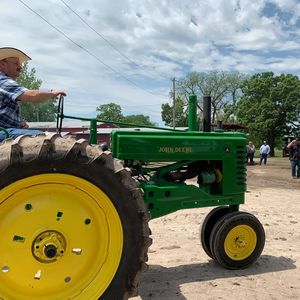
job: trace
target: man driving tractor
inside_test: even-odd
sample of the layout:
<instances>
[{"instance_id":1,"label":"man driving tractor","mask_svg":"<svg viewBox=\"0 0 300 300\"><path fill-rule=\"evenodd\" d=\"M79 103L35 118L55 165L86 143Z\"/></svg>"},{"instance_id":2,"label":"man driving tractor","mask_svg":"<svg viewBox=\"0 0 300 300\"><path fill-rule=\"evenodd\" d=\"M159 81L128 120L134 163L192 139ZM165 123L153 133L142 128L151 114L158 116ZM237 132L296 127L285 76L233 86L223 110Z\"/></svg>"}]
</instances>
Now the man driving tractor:
<instances>
[{"instance_id":1,"label":"man driving tractor","mask_svg":"<svg viewBox=\"0 0 300 300\"><path fill-rule=\"evenodd\" d=\"M23 52L15 48L7 47L2 47L0 50L0 127L4 128L11 138L21 135L35 135L41 133L41 131L37 130L28 129L28 125L24 122L21 121L19 103L17 102L21 101L35 103L40 103L55 99L60 95L66 95L65 91L59 90L49 91L51 92L36 90L30 90L22 86L16 82L17 77L19 76L22 69L22 63L32 59ZM0 131L0 142L6 137L5 131Z\"/></svg>"}]
</instances>

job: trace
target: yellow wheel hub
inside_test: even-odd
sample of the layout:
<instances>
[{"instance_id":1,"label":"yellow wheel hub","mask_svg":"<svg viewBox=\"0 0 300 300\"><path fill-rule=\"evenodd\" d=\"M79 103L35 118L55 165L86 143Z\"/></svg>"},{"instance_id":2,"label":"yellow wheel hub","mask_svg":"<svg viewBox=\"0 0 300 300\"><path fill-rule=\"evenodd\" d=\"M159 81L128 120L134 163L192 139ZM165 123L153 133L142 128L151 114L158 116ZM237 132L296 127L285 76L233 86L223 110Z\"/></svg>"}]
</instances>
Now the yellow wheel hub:
<instances>
[{"instance_id":1,"label":"yellow wheel hub","mask_svg":"<svg viewBox=\"0 0 300 300\"><path fill-rule=\"evenodd\" d=\"M119 216L113 204L103 191L86 180L74 176L63 174L43 174L26 178L13 183L0 191L0 298L7 300L31 300L78 299L91 300L98 299L105 291L116 274L122 254L123 240L123 231Z\"/></svg>"},{"instance_id":2,"label":"yellow wheel hub","mask_svg":"<svg viewBox=\"0 0 300 300\"><path fill-rule=\"evenodd\" d=\"M66 244L65 239L62 234L58 232L49 230L51 231L46 231L38 235L34 241L32 247L32 252L35 258L41 262L53 262L57 260L58 258L62 257L66 249Z\"/></svg>"},{"instance_id":3,"label":"yellow wheel hub","mask_svg":"<svg viewBox=\"0 0 300 300\"><path fill-rule=\"evenodd\" d=\"M229 231L224 242L224 249L228 257L233 260L243 260L247 258L252 254L255 249L257 242L257 237L256 233L253 228L247 225L238 225Z\"/></svg>"}]
</instances>

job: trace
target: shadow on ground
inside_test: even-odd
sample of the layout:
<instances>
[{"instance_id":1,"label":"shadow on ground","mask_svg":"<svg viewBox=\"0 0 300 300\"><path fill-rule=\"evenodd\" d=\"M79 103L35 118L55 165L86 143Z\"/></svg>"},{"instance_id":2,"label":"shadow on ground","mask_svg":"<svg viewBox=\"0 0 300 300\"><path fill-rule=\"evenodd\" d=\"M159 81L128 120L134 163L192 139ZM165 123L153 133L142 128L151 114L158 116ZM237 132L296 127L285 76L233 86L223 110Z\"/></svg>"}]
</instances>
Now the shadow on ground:
<instances>
[{"instance_id":1,"label":"shadow on ground","mask_svg":"<svg viewBox=\"0 0 300 300\"><path fill-rule=\"evenodd\" d=\"M212 260L207 263L184 265L169 268L158 265L150 265L148 271L143 276L139 290L140 297L144 300L157 299L164 299L163 294L162 296L164 290L168 290L168 294L172 293L171 298L169 295L168 299L187 300L181 293L180 289L180 285L187 283L209 281L222 278L237 278L241 276L257 275L272 272L276 272L294 269L296 269L296 266L293 260L282 256L278 257L267 255L262 255L258 261L252 266L243 270L226 270L221 267Z\"/></svg>"}]
</instances>

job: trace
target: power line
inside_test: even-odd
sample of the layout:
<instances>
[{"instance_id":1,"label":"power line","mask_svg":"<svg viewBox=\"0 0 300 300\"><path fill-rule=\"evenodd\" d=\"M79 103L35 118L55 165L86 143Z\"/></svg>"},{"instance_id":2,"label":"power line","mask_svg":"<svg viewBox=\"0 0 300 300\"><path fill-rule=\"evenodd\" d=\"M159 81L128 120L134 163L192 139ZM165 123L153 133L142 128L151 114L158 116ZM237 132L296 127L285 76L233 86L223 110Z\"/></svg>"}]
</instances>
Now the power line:
<instances>
[{"instance_id":1,"label":"power line","mask_svg":"<svg viewBox=\"0 0 300 300\"><path fill-rule=\"evenodd\" d=\"M94 54L83 46L77 43L61 30L55 26L33 9L27 4L23 1L21 0L17 0L21 3L31 11L39 17L50 26L62 35L72 43L76 46L78 47L92 57L102 64L107 68L121 77L127 81L131 84L140 89L157 97L158 96L162 96L145 89L126 77L126 76L121 73L102 61L99 57Z\"/></svg>"},{"instance_id":2,"label":"power line","mask_svg":"<svg viewBox=\"0 0 300 300\"><path fill-rule=\"evenodd\" d=\"M152 75L151 75L147 69L141 65L137 63L131 59L126 55L122 52L115 46L106 38L101 34L94 28L84 19L69 5L63 0L59 0L71 11L87 26L101 38L113 49L117 52L123 57L131 63L136 66L144 70L150 75L152 76L155 75L153 72ZM168 79L165 77L164 77L164 78Z\"/></svg>"},{"instance_id":3,"label":"power line","mask_svg":"<svg viewBox=\"0 0 300 300\"><path fill-rule=\"evenodd\" d=\"M130 62L137 66L139 66L137 63L133 61L128 57L124 54L117 48L106 38L96 30L87 22L75 11L64 1L63 0L59 0L70 10L86 25L93 31L108 44L109 44L111 48L112 48L116 51L122 56Z\"/></svg>"}]
</instances>

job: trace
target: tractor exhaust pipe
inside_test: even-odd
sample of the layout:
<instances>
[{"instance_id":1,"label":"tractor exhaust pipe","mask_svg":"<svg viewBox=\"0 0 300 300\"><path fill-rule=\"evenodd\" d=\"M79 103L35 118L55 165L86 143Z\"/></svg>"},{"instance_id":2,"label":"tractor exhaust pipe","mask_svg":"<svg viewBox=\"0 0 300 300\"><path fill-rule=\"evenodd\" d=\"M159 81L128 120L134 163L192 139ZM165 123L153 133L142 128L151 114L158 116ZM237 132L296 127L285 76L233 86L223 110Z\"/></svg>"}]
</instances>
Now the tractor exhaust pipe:
<instances>
[{"instance_id":1,"label":"tractor exhaust pipe","mask_svg":"<svg viewBox=\"0 0 300 300\"><path fill-rule=\"evenodd\" d=\"M203 131L206 132L210 132L211 130L211 96L209 95L204 95L203 100Z\"/></svg>"}]
</instances>

